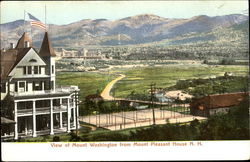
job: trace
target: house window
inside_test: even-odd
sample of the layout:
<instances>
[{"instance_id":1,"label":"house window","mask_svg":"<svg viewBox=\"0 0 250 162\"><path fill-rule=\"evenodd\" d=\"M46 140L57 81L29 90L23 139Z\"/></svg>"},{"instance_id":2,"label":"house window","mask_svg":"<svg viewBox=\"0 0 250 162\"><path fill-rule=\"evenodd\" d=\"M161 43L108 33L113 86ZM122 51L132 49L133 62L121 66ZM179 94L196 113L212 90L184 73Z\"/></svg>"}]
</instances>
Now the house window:
<instances>
[{"instance_id":1,"label":"house window","mask_svg":"<svg viewBox=\"0 0 250 162\"><path fill-rule=\"evenodd\" d=\"M0 86L1 91L2 93L6 93L6 84L5 83L1 83Z\"/></svg>"},{"instance_id":2,"label":"house window","mask_svg":"<svg viewBox=\"0 0 250 162\"><path fill-rule=\"evenodd\" d=\"M34 74L38 74L38 66L34 66Z\"/></svg>"},{"instance_id":3,"label":"house window","mask_svg":"<svg viewBox=\"0 0 250 162\"><path fill-rule=\"evenodd\" d=\"M19 88L24 88L25 86L25 82L19 82Z\"/></svg>"},{"instance_id":4,"label":"house window","mask_svg":"<svg viewBox=\"0 0 250 162\"><path fill-rule=\"evenodd\" d=\"M44 88L46 90L50 90L50 81L45 81Z\"/></svg>"},{"instance_id":5,"label":"house window","mask_svg":"<svg viewBox=\"0 0 250 162\"><path fill-rule=\"evenodd\" d=\"M29 62L36 62L38 61L34 59L30 59L32 60L29 60Z\"/></svg>"},{"instance_id":6,"label":"house window","mask_svg":"<svg viewBox=\"0 0 250 162\"><path fill-rule=\"evenodd\" d=\"M26 75L27 74L26 67L23 67L23 74Z\"/></svg>"},{"instance_id":7,"label":"house window","mask_svg":"<svg viewBox=\"0 0 250 162\"><path fill-rule=\"evenodd\" d=\"M33 90L42 90L42 87L40 82L35 82L34 80L33 85Z\"/></svg>"},{"instance_id":8,"label":"house window","mask_svg":"<svg viewBox=\"0 0 250 162\"><path fill-rule=\"evenodd\" d=\"M54 65L52 65L52 74L54 74Z\"/></svg>"},{"instance_id":9,"label":"house window","mask_svg":"<svg viewBox=\"0 0 250 162\"><path fill-rule=\"evenodd\" d=\"M15 92L17 92L18 86L17 82L15 82Z\"/></svg>"},{"instance_id":10,"label":"house window","mask_svg":"<svg viewBox=\"0 0 250 162\"><path fill-rule=\"evenodd\" d=\"M30 66L28 66L28 74L32 74L32 67Z\"/></svg>"},{"instance_id":11,"label":"house window","mask_svg":"<svg viewBox=\"0 0 250 162\"><path fill-rule=\"evenodd\" d=\"M51 81L51 90L54 90L54 81Z\"/></svg>"}]
</instances>

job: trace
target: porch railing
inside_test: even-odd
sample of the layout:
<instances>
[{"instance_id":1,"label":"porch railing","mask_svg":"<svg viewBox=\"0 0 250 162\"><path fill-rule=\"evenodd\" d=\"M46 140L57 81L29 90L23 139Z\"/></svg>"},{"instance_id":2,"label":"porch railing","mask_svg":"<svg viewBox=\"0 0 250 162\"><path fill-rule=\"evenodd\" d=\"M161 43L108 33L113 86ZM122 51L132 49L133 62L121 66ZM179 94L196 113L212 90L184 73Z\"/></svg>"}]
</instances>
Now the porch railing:
<instances>
[{"instance_id":1,"label":"porch railing","mask_svg":"<svg viewBox=\"0 0 250 162\"><path fill-rule=\"evenodd\" d=\"M66 105L62 105L60 106L53 106L53 112L66 111L67 111L67 107ZM46 113L50 112L50 107L43 107L41 108L36 108L36 114L42 113ZM17 112L19 114L31 114L33 111L33 109L18 109ZM70 104L71 109L73 106L73 104Z\"/></svg>"},{"instance_id":2,"label":"porch railing","mask_svg":"<svg viewBox=\"0 0 250 162\"><path fill-rule=\"evenodd\" d=\"M20 96L28 96L32 95L32 96L34 95L55 94L70 93L75 91L79 89L78 88L77 86L59 86L61 87L56 87L55 90L38 90L30 92L16 92L10 91L10 95L15 97Z\"/></svg>"}]
</instances>

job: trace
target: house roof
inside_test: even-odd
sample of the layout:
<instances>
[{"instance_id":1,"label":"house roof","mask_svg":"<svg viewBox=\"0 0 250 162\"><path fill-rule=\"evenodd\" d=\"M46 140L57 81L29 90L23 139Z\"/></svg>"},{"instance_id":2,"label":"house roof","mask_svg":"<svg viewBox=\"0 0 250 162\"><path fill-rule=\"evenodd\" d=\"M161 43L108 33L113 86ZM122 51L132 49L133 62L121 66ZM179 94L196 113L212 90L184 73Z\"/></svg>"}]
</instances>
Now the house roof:
<instances>
[{"instance_id":1,"label":"house roof","mask_svg":"<svg viewBox=\"0 0 250 162\"><path fill-rule=\"evenodd\" d=\"M211 109L218 108L229 107L238 105L243 101L245 97L249 95L249 93L243 92L237 92L239 93L235 93L219 94L206 96L202 98L196 100L191 103L190 102L191 107L204 106L206 108Z\"/></svg>"},{"instance_id":2,"label":"house roof","mask_svg":"<svg viewBox=\"0 0 250 162\"><path fill-rule=\"evenodd\" d=\"M20 61L26 54L31 48L31 47L29 48L11 49L6 51L2 51L1 49L1 59L0 64L1 62L1 75L0 79L2 80L7 79L7 78L9 74L12 70Z\"/></svg>"},{"instance_id":3,"label":"house roof","mask_svg":"<svg viewBox=\"0 0 250 162\"><path fill-rule=\"evenodd\" d=\"M48 32L45 32L45 33L42 44L40 49L39 54L41 57L45 57L54 56L52 57L56 56L56 55L52 47L48 34Z\"/></svg>"},{"instance_id":4,"label":"house roof","mask_svg":"<svg viewBox=\"0 0 250 162\"><path fill-rule=\"evenodd\" d=\"M24 33L18 41L18 42L15 49L3 50L1 50L0 55L1 55L0 66L1 67L0 72L1 73L0 78L1 81L7 79L8 77L8 76L12 70L23 58L28 52L31 48L32 49L37 53L38 53L32 46L31 44L32 42L27 33ZM48 33L46 31L44 38L42 46L40 51L41 55L39 56L47 56L45 55L51 56L55 56L54 52L52 48L48 37ZM30 47L26 48L25 46L25 42L27 41L30 42Z\"/></svg>"},{"instance_id":5,"label":"house roof","mask_svg":"<svg viewBox=\"0 0 250 162\"><path fill-rule=\"evenodd\" d=\"M11 50L5 51L5 52L1 50L1 61L0 59L1 71L0 80L2 80L7 79L8 75L13 67L14 67L16 60L18 51L16 50Z\"/></svg>"},{"instance_id":6,"label":"house roof","mask_svg":"<svg viewBox=\"0 0 250 162\"><path fill-rule=\"evenodd\" d=\"M16 45L15 49L20 49L25 48L25 43L26 41L29 42L31 48L32 46L32 40L31 40L26 32L24 32L22 36L18 41L17 45Z\"/></svg>"},{"instance_id":7,"label":"house roof","mask_svg":"<svg viewBox=\"0 0 250 162\"><path fill-rule=\"evenodd\" d=\"M0 79L3 80L7 79L8 76L11 71L17 64L25 55L31 48L32 44L32 42L27 33L25 31L19 40L17 44L15 48L16 49L11 49L4 51L6 50L1 50L1 54L0 52L1 58L0 62L1 66L1 71ZM25 43L27 40L30 44L30 46L29 48L25 48Z\"/></svg>"}]
</instances>

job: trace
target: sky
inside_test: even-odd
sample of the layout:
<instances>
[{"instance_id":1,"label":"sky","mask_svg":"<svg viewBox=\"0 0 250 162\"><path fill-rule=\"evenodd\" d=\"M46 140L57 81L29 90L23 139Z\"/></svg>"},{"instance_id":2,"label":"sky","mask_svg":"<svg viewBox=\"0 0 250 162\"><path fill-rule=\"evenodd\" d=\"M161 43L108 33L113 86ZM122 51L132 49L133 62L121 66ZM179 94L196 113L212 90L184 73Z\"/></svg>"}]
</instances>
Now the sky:
<instances>
[{"instance_id":1,"label":"sky","mask_svg":"<svg viewBox=\"0 0 250 162\"><path fill-rule=\"evenodd\" d=\"M167 18L189 18L200 15L215 16L225 15L232 14L240 14L248 12L248 0L230 0L226 1L222 0L199 0L193 1L189 0L183 1L166 1L44 1L1 1L1 24L21 19L24 19L24 11L31 13L33 15L40 20L45 23L45 4L46 6L46 24L55 24L60 25L67 24L78 21L84 19L98 19L103 18L111 20L121 19L122 18L142 14L152 14Z\"/></svg>"}]
</instances>

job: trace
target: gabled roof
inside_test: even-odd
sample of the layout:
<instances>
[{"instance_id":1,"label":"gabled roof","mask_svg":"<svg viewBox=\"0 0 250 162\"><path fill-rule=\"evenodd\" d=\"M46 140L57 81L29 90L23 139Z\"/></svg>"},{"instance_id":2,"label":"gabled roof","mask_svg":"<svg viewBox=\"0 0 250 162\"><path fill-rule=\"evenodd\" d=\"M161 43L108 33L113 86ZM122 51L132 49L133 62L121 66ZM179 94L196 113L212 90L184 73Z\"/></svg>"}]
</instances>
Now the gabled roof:
<instances>
[{"instance_id":1,"label":"gabled roof","mask_svg":"<svg viewBox=\"0 0 250 162\"><path fill-rule=\"evenodd\" d=\"M52 57L56 56L56 55L52 47L48 34L48 32L45 32L45 33L42 44L40 49L39 54L41 57L47 57L54 56Z\"/></svg>"},{"instance_id":2,"label":"gabled roof","mask_svg":"<svg viewBox=\"0 0 250 162\"><path fill-rule=\"evenodd\" d=\"M16 49L11 49L6 51L2 51L1 49L1 62L0 60L1 68L1 74L0 79L2 80L7 79L7 78L9 74L12 70L20 61L26 54L31 48L30 46L30 48Z\"/></svg>"},{"instance_id":3,"label":"gabled roof","mask_svg":"<svg viewBox=\"0 0 250 162\"><path fill-rule=\"evenodd\" d=\"M0 79L1 81L5 79L7 79L7 77L11 70L14 66L17 58L18 51L16 50L11 50L5 51L5 52L1 50L1 54L0 54L1 59L0 60L1 69L0 73L1 71Z\"/></svg>"},{"instance_id":4,"label":"gabled roof","mask_svg":"<svg viewBox=\"0 0 250 162\"><path fill-rule=\"evenodd\" d=\"M31 48L32 46L32 40L31 40L26 32L24 32L22 36L18 41L17 45L16 45L15 49L25 48L25 42L28 41L30 45Z\"/></svg>"},{"instance_id":5,"label":"gabled roof","mask_svg":"<svg viewBox=\"0 0 250 162\"><path fill-rule=\"evenodd\" d=\"M192 107L195 107L202 106L208 109L221 108L225 107L229 107L238 105L243 101L245 97L249 95L249 93L243 92L237 92L239 93L235 93L219 94L206 96L202 98L196 100L190 103L191 108Z\"/></svg>"},{"instance_id":6,"label":"gabled roof","mask_svg":"<svg viewBox=\"0 0 250 162\"><path fill-rule=\"evenodd\" d=\"M18 64L27 53L31 48L32 47L28 48L20 49L19 48L18 53L15 64L14 66Z\"/></svg>"},{"instance_id":7,"label":"gabled roof","mask_svg":"<svg viewBox=\"0 0 250 162\"><path fill-rule=\"evenodd\" d=\"M29 48L25 48L25 42L28 41L30 42L30 46L32 42L27 33L24 33L20 39L18 41L17 45L15 49L11 49L4 51L6 50L1 50L0 57L1 58L0 63L0 68L1 66L0 73L1 73L0 78L1 81L9 78L8 77L8 76L10 73L15 67L24 57L32 48L37 54L37 52L34 48L30 47Z\"/></svg>"}]
</instances>

